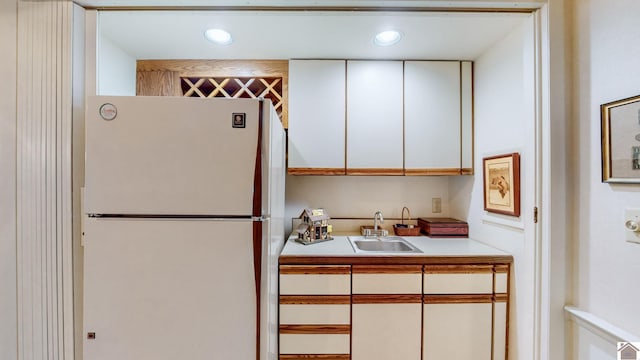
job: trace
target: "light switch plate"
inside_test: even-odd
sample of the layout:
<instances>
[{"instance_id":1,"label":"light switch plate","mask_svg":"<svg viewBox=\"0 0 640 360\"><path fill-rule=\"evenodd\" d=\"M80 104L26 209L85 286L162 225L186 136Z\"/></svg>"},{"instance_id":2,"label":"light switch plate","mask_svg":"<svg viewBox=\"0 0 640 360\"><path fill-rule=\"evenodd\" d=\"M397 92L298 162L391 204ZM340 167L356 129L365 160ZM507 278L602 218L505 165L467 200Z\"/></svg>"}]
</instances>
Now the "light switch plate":
<instances>
[{"instance_id":1,"label":"light switch plate","mask_svg":"<svg viewBox=\"0 0 640 360\"><path fill-rule=\"evenodd\" d=\"M442 209L441 206L441 198L432 198L432 213L441 213Z\"/></svg>"},{"instance_id":2,"label":"light switch plate","mask_svg":"<svg viewBox=\"0 0 640 360\"><path fill-rule=\"evenodd\" d=\"M634 231L628 227L632 227L635 222L636 226L640 226L640 209L636 208L626 208L625 211L625 216L623 225L625 226L625 237L626 241L636 243L640 243L640 231Z\"/></svg>"}]
</instances>

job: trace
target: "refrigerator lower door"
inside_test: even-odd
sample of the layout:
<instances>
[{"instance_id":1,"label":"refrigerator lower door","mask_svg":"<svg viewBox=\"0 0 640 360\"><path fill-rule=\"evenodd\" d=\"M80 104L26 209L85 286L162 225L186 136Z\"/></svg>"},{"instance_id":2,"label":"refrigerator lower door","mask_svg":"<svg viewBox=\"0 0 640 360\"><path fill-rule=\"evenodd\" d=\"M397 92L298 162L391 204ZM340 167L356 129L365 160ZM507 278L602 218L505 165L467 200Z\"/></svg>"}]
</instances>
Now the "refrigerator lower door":
<instances>
[{"instance_id":1,"label":"refrigerator lower door","mask_svg":"<svg viewBox=\"0 0 640 360\"><path fill-rule=\"evenodd\" d=\"M260 223L262 231L263 246L261 256L261 283L260 288L261 293L260 316L260 336L261 340L259 350L261 360L269 360L278 358L278 328L279 324L278 313L278 259L283 246L282 236L278 235L283 232L273 228L280 223L272 219L268 219Z\"/></svg>"},{"instance_id":2,"label":"refrigerator lower door","mask_svg":"<svg viewBox=\"0 0 640 360\"><path fill-rule=\"evenodd\" d=\"M253 223L249 221L114 219L87 218L85 227L84 274L84 360L139 360L143 359L164 360L187 359L192 360L229 359L256 360L257 304L253 262Z\"/></svg>"}]
</instances>

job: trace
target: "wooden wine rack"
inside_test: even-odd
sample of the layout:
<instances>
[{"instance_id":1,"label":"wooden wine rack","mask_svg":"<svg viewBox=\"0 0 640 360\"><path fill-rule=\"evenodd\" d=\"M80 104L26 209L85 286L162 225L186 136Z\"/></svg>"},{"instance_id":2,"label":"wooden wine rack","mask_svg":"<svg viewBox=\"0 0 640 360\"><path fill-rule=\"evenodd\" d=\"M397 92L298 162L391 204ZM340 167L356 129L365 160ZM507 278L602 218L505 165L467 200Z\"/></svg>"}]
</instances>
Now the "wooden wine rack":
<instances>
[{"instance_id":1,"label":"wooden wine rack","mask_svg":"<svg viewBox=\"0 0 640 360\"><path fill-rule=\"evenodd\" d=\"M271 100L285 128L287 128L288 61L272 60L139 60L137 64L137 95L144 96L177 96L211 98L262 98Z\"/></svg>"},{"instance_id":2,"label":"wooden wine rack","mask_svg":"<svg viewBox=\"0 0 640 360\"><path fill-rule=\"evenodd\" d=\"M262 98L269 99L280 116L283 108L282 81L282 77L181 77L181 88L184 97L217 98Z\"/></svg>"}]
</instances>

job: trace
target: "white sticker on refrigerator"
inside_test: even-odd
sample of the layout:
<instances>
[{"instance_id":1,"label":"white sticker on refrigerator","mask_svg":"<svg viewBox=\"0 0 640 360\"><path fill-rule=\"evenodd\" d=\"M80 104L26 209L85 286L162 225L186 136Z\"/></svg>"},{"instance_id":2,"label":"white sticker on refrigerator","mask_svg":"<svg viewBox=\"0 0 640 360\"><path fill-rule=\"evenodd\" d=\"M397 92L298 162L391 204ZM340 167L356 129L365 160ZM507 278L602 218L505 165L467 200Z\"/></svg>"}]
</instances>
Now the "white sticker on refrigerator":
<instances>
[{"instance_id":1,"label":"white sticker on refrigerator","mask_svg":"<svg viewBox=\"0 0 640 360\"><path fill-rule=\"evenodd\" d=\"M100 107L99 111L100 115L104 120L108 120L109 121L115 119L117 115L117 109L114 104L109 103L105 103Z\"/></svg>"}]
</instances>

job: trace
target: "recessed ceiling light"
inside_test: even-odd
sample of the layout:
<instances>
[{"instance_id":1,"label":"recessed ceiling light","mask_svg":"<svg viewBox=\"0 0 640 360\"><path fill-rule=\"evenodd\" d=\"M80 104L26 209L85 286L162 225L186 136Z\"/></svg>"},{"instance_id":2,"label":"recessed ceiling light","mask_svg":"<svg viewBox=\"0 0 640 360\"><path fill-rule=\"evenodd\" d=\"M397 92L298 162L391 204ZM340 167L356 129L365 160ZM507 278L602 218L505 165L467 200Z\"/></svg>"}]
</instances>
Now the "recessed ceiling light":
<instances>
[{"instance_id":1,"label":"recessed ceiling light","mask_svg":"<svg viewBox=\"0 0 640 360\"><path fill-rule=\"evenodd\" d=\"M379 46L387 46L392 45L400 41L402 37L402 33L398 31L394 30L387 30L389 31L384 31L377 34L374 38L374 43Z\"/></svg>"},{"instance_id":2,"label":"recessed ceiling light","mask_svg":"<svg viewBox=\"0 0 640 360\"><path fill-rule=\"evenodd\" d=\"M233 40L230 33L224 30L220 29L209 29L205 31L205 38L212 42L216 44L222 45L226 45L231 44Z\"/></svg>"}]
</instances>

